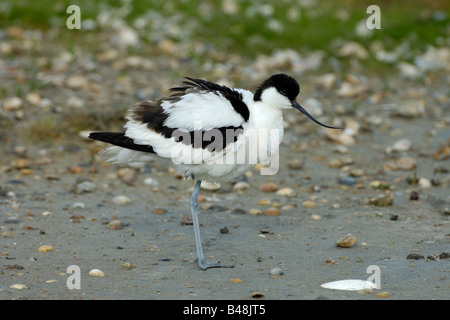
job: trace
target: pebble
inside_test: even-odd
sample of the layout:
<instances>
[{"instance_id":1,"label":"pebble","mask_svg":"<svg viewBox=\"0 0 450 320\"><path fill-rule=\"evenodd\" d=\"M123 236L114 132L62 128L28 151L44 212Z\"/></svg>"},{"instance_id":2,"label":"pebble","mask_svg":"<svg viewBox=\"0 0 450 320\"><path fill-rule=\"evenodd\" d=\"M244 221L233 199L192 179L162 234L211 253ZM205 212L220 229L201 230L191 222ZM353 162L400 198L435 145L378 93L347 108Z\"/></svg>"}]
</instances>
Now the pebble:
<instances>
[{"instance_id":1,"label":"pebble","mask_svg":"<svg viewBox=\"0 0 450 320\"><path fill-rule=\"evenodd\" d=\"M231 280L230 278L230 282L236 283L240 283L243 281L240 279L236 278L232 278Z\"/></svg>"},{"instance_id":2,"label":"pebble","mask_svg":"<svg viewBox=\"0 0 450 320\"><path fill-rule=\"evenodd\" d=\"M397 113L397 115L407 118L412 118L424 114L425 110L425 103L423 100L413 99L409 99L404 101L398 106Z\"/></svg>"},{"instance_id":3,"label":"pebble","mask_svg":"<svg viewBox=\"0 0 450 320\"><path fill-rule=\"evenodd\" d=\"M377 206L388 206L392 205L394 198L392 194L388 194L390 195L385 195L380 197L370 198L368 202L369 202L369 204Z\"/></svg>"},{"instance_id":4,"label":"pebble","mask_svg":"<svg viewBox=\"0 0 450 320\"><path fill-rule=\"evenodd\" d=\"M12 215L14 216L11 216L6 219L5 219L4 223L7 224L16 224L20 222L20 221L19 217Z\"/></svg>"},{"instance_id":5,"label":"pebble","mask_svg":"<svg viewBox=\"0 0 450 320\"><path fill-rule=\"evenodd\" d=\"M293 160L289 160L287 165L289 169L296 170L300 170L304 165L304 161L300 159L291 159Z\"/></svg>"},{"instance_id":6,"label":"pebble","mask_svg":"<svg viewBox=\"0 0 450 320\"><path fill-rule=\"evenodd\" d=\"M402 152L410 150L412 144L411 140L407 139L402 139L397 141L391 146L389 146L385 149L386 153L391 154L389 153L396 152Z\"/></svg>"},{"instance_id":7,"label":"pebble","mask_svg":"<svg viewBox=\"0 0 450 320\"><path fill-rule=\"evenodd\" d=\"M315 202L311 200L307 200L303 202L302 205L303 207L310 208L316 208L316 206L317 206Z\"/></svg>"},{"instance_id":8,"label":"pebble","mask_svg":"<svg viewBox=\"0 0 450 320\"><path fill-rule=\"evenodd\" d=\"M129 197L122 195L117 195L119 196L115 196L112 200L112 203L116 205L123 205L127 204L131 202L131 199Z\"/></svg>"},{"instance_id":9,"label":"pebble","mask_svg":"<svg viewBox=\"0 0 450 320\"><path fill-rule=\"evenodd\" d=\"M356 242L356 238L355 236L351 234L347 234L346 236L342 237L335 242L337 246L344 248L349 248L353 246Z\"/></svg>"},{"instance_id":10,"label":"pebble","mask_svg":"<svg viewBox=\"0 0 450 320\"><path fill-rule=\"evenodd\" d=\"M229 230L227 226L226 226L222 228L219 229L221 230L219 230L221 234L229 234Z\"/></svg>"},{"instance_id":11,"label":"pebble","mask_svg":"<svg viewBox=\"0 0 450 320\"><path fill-rule=\"evenodd\" d=\"M159 184L158 180L155 179L151 177L148 177L143 180L144 184L149 185L154 187L158 187L159 185Z\"/></svg>"},{"instance_id":12,"label":"pebble","mask_svg":"<svg viewBox=\"0 0 450 320\"><path fill-rule=\"evenodd\" d=\"M417 163L416 160L410 157L400 157L395 163L397 171L398 170L411 170L416 168L417 167Z\"/></svg>"},{"instance_id":13,"label":"pebble","mask_svg":"<svg viewBox=\"0 0 450 320\"><path fill-rule=\"evenodd\" d=\"M265 182L267 183L262 184L259 189L264 192L265 192L269 193L274 192L278 190L278 188L276 184L272 182Z\"/></svg>"},{"instance_id":14,"label":"pebble","mask_svg":"<svg viewBox=\"0 0 450 320\"><path fill-rule=\"evenodd\" d=\"M47 245L42 245L44 246L40 246L38 249L39 252L46 252L51 251L54 249L51 246Z\"/></svg>"},{"instance_id":15,"label":"pebble","mask_svg":"<svg viewBox=\"0 0 450 320\"><path fill-rule=\"evenodd\" d=\"M431 181L428 179L424 178L420 178L418 182L418 186L422 188L430 188L431 186Z\"/></svg>"},{"instance_id":16,"label":"pebble","mask_svg":"<svg viewBox=\"0 0 450 320\"><path fill-rule=\"evenodd\" d=\"M83 88L83 89L87 88L88 84L88 81L86 77L80 74L78 75L74 75L69 77L66 81L67 88L68 87L72 89L79 89Z\"/></svg>"},{"instance_id":17,"label":"pebble","mask_svg":"<svg viewBox=\"0 0 450 320\"><path fill-rule=\"evenodd\" d=\"M211 191L216 191L220 189L221 187L220 183L214 183L206 181L202 181L201 185L201 189Z\"/></svg>"},{"instance_id":18,"label":"pebble","mask_svg":"<svg viewBox=\"0 0 450 320\"><path fill-rule=\"evenodd\" d=\"M106 227L111 230L119 230L123 228L123 224L122 221L118 220L114 220L110 222L109 222Z\"/></svg>"},{"instance_id":19,"label":"pebble","mask_svg":"<svg viewBox=\"0 0 450 320\"><path fill-rule=\"evenodd\" d=\"M350 171L350 175L353 177L361 177L365 175L365 171L363 169L355 168Z\"/></svg>"},{"instance_id":20,"label":"pebble","mask_svg":"<svg viewBox=\"0 0 450 320\"><path fill-rule=\"evenodd\" d=\"M72 208L75 209L84 209L86 208L86 204L82 202L75 202L74 204L73 202Z\"/></svg>"},{"instance_id":21,"label":"pebble","mask_svg":"<svg viewBox=\"0 0 450 320\"><path fill-rule=\"evenodd\" d=\"M258 200L257 204L260 205L270 205L271 203L272 202L268 199L263 198L263 199Z\"/></svg>"},{"instance_id":22,"label":"pebble","mask_svg":"<svg viewBox=\"0 0 450 320\"><path fill-rule=\"evenodd\" d=\"M237 191L245 190L249 188L250 187L249 183L248 183L244 181L240 181L236 183L233 187L234 190Z\"/></svg>"},{"instance_id":23,"label":"pebble","mask_svg":"<svg viewBox=\"0 0 450 320\"><path fill-rule=\"evenodd\" d=\"M415 260L424 259L424 256L417 253L412 253L410 254L405 258L411 260Z\"/></svg>"},{"instance_id":24,"label":"pebble","mask_svg":"<svg viewBox=\"0 0 450 320\"><path fill-rule=\"evenodd\" d=\"M74 192L78 194L87 193L95 191L97 186L96 185L95 183L91 181L86 180L80 182L75 185L75 189Z\"/></svg>"},{"instance_id":25,"label":"pebble","mask_svg":"<svg viewBox=\"0 0 450 320\"><path fill-rule=\"evenodd\" d=\"M249 214L257 215L262 213L263 212L259 209L255 208L250 208L248 211Z\"/></svg>"},{"instance_id":26,"label":"pebble","mask_svg":"<svg viewBox=\"0 0 450 320\"><path fill-rule=\"evenodd\" d=\"M25 286L27 285L21 284L14 284L9 287L9 288L13 289L17 289L19 290L28 288Z\"/></svg>"},{"instance_id":27,"label":"pebble","mask_svg":"<svg viewBox=\"0 0 450 320\"><path fill-rule=\"evenodd\" d=\"M350 176L345 176L347 177L340 178L338 181L339 184L350 186L355 185L357 181L354 177Z\"/></svg>"},{"instance_id":28,"label":"pebble","mask_svg":"<svg viewBox=\"0 0 450 320\"><path fill-rule=\"evenodd\" d=\"M292 188L286 187L284 188L282 188L276 191L276 194L279 195L280 195L288 197L292 197L294 194L294 190Z\"/></svg>"},{"instance_id":29,"label":"pebble","mask_svg":"<svg viewBox=\"0 0 450 320\"><path fill-rule=\"evenodd\" d=\"M269 272L270 275L279 275L279 276L284 274L284 270L280 268L277 267L272 269Z\"/></svg>"},{"instance_id":30,"label":"pebble","mask_svg":"<svg viewBox=\"0 0 450 320\"><path fill-rule=\"evenodd\" d=\"M263 293L256 291L251 294L252 298L257 298L255 299L264 298L265 296Z\"/></svg>"},{"instance_id":31,"label":"pebble","mask_svg":"<svg viewBox=\"0 0 450 320\"><path fill-rule=\"evenodd\" d=\"M375 296L379 298L389 298L390 296L391 295L387 292L379 292L381 293L377 293Z\"/></svg>"},{"instance_id":32,"label":"pebble","mask_svg":"<svg viewBox=\"0 0 450 320\"><path fill-rule=\"evenodd\" d=\"M121 269L124 270L131 270L136 268L135 265L129 262L125 262L121 265Z\"/></svg>"},{"instance_id":33,"label":"pebble","mask_svg":"<svg viewBox=\"0 0 450 320\"><path fill-rule=\"evenodd\" d=\"M23 104L23 100L21 98L17 97L12 97L6 99L3 106L5 110L10 111L15 111L21 108Z\"/></svg>"},{"instance_id":34,"label":"pebble","mask_svg":"<svg viewBox=\"0 0 450 320\"><path fill-rule=\"evenodd\" d=\"M53 213L49 211L45 211L40 214L43 216L47 216L45 217L53 215Z\"/></svg>"},{"instance_id":35,"label":"pebble","mask_svg":"<svg viewBox=\"0 0 450 320\"><path fill-rule=\"evenodd\" d=\"M103 277L105 276L104 272L100 271L102 270L97 269L93 269L89 271L89 275L92 276L99 277Z\"/></svg>"},{"instance_id":36,"label":"pebble","mask_svg":"<svg viewBox=\"0 0 450 320\"><path fill-rule=\"evenodd\" d=\"M318 221L322 219L322 217L321 216L316 214L312 214L311 217L311 219Z\"/></svg>"},{"instance_id":37,"label":"pebble","mask_svg":"<svg viewBox=\"0 0 450 320\"><path fill-rule=\"evenodd\" d=\"M264 215L273 216L279 216L281 213L279 209L272 207L265 209L262 214Z\"/></svg>"},{"instance_id":38,"label":"pebble","mask_svg":"<svg viewBox=\"0 0 450 320\"><path fill-rule=\"evenodd\" d=\"M41 96L36 92L31 92L27 94L25 99L26 99L27 102L34 106L38 105L41 100Z\"/></svg>"},{"instance_id":39,"label":"pebble","mask_svg":"<svg viewBox=\"0 0 450 320\"><path fill-rule=\"evenodd\" d=\"M412 191L410 194L410 199L411 201L418 200L419 200L419 195L416 191Z\"/></svg>"}]
</instances>

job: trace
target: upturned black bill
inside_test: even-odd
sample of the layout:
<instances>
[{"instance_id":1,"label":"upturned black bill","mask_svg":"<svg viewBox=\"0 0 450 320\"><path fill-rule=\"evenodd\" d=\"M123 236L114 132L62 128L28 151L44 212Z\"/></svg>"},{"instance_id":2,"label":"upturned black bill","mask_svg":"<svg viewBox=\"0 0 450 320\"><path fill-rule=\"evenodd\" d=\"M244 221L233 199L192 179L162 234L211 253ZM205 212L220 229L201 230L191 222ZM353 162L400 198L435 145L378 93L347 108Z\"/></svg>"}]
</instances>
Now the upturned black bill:
<instances>
[{"instance_id":1,"label":"upturned black bill","mask_svg":"<svg viewBox=\"0 0 450 320\"><path fill-rule=\"evenodd\" d=\"M329 126L324 124L320 122L311 116L297 101L292 101L292 107L300 111L304 114L309 118L318 124L324 127L334 129L342 129L344 128Z\"/></svg>"}]
</instances>

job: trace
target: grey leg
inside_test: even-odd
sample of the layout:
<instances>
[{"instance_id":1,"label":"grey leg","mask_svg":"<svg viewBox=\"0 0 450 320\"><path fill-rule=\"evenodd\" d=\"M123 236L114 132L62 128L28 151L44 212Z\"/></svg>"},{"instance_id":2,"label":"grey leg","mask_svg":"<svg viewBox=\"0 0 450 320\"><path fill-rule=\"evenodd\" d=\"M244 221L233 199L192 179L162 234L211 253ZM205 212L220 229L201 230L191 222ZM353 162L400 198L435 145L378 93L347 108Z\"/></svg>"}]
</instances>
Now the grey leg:
<instances>
[{"instance_id":1,"label":"grey leg","mask_svg":"<svg viewBox=\"0 0 450 320\"><path fill-rule=\"evenodd\" d=\"M198 261L198 265L200 269L205 270L209 268L233 268L233 265L223 265L218 262L206 262L203 252L200 234L197 211L198 207L198 197L200 189L201 180L197 180L190 200L192 217L193 224L196 244Z\"/></svg>"}]
</instances>

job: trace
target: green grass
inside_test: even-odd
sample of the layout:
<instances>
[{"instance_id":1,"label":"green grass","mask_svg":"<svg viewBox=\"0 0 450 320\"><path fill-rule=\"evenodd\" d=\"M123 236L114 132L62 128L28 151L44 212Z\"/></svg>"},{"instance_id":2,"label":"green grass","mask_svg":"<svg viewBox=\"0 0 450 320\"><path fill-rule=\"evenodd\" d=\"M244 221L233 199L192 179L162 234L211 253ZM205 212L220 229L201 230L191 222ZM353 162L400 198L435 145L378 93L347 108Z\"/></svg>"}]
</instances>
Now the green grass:
<instances>
[{"instance_id":1,"label":"green grass","mask_svg":"<svg viewBox=\"0 0 450 320\"><path fill-rule=\"evenodd\" d=\"M0 27L5 28L12 25L20 25L26 28L38 28L46 30L53 28L65 28L65 22L69 15L65 10L71 3L80 6L82 19L96 19L102 11L115 12L131 24L139 18L150 19L149 12L153 11L170 20L175 17L180 25L193 30L189 35L190 40L202 41L215 47L218 51L226 53L231 52L250 58L260 53L269 53L278 48L292 48L298 50L320 50L331 51L330 44L336 39L355 40L359 41L368 47L373 40L380 40L389 50L408 39L412 48L419 50L425 48L429 44L434 44L438 37L448 38L448 31L450 11L450 2L442 0L438 1L360 1L356 0L338 1L317 1L315 6L306 7L299 4L307 1L290 1L286 0L270 1L235 0L239 9L233 14L224 13L222 9L222 1L211 0L197 1L175 0L130 1L128 5L123 5L124 1L50 0L11 0L3 2L0 8ZM381 29L375 31L371 37L366 39L359 38L355 32L355 27L358 22L369 17L366 11L369 4L379 4L381 11ZM259 12L263 5L268 5L269 15ZM280 25L281 31L273 30L270 25ZM68 41L73 41L72 35L64 33ZM153 21L149 21L150 29L143 32L151 32ZM298 14L298 19L288 18Z\"/></svg>"}]
</instances>

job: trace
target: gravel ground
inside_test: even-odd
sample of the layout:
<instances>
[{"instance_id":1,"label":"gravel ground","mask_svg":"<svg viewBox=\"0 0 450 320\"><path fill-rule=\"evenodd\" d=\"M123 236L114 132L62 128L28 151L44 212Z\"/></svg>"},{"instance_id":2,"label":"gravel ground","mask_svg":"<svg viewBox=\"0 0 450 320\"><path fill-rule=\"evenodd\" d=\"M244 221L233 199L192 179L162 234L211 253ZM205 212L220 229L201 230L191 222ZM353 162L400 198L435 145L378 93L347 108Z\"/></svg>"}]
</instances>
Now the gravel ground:
<instances>
[{"instance_id":1,"label":"gravel ground","mask_svg":"<svg viewBox=\"0 0 450 320\"><path fill-rule=\"evenodd\" d=\"M276 176L260 176L254 168L245 176L249 187L237 192L232 184L223 184L217 191L201 190L200 220L206 256L236 265L234 269L199 270L195 263L195 245L192 227L189 223L189 199L194 183L180 178L160 160L140 168L106 166L99 161L89 162L95 143L82 142L83 148L60 151L57 147L35 160L39 150L30 146L25 157L10 156L2 173L1 272L0 299L254 299L251 294L262 293L264 299L381 299L386 291L388 299L449 299L448 160L436 161L433 156L449 138L449 127L435 131L435 122L429 114L414 119L394 117L372 130L359 130L355 143L344 150L337 144L324 138L320 131L310 131L311 124L290 125L285 136L293 144L283 143L280 170ZM348 279L368 279L366 269L372 264L380 267L382 288L359 292L327 290L319 286L325 282ZM72 265L80 266L82 288L69 290L67 268ZM412 141L411 149L390 155L384 151L401 137ZM399 170L393 165L402 157L409 157L417 162L415 169ZM334 241L348 234L356 236L356 244L349 248L337 247ZM392 194L393 203L370 204L369 199ZM259 187L271 181L283 192L262 192ZM105 277L89 276L91 269L100 269ZM384 181L387 189L372 188L377 181ZM408 178L413 178L413 171L421 184L408 183ZM283 275L269 274L273 268L282 268ZM52 250L40 253L41 246L50 246ZM117 220L123 222L115 227L108 223ZM418 254L419 259L408 259L409 254ZM410 200L416 191L418 200ZM25 288L15 289L21 283Z\"/></svg>"}]
</instances>

